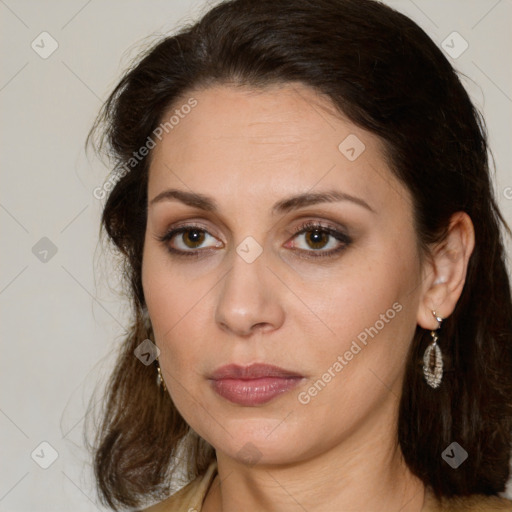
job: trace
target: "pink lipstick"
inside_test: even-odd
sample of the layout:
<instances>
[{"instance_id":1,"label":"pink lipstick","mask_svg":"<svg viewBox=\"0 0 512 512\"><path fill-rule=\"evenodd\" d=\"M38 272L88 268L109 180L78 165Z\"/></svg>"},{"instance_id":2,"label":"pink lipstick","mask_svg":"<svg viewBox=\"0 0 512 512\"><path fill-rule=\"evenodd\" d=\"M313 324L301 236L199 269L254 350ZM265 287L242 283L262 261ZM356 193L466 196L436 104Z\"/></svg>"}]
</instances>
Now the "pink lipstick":
<instances>
[{"instance_id":1,"label":"pink lipstick","mask_svg":"<svg viewBox=\"0 0 512 512\"><path fill-rule=\"evenodd\" d=\"M235 365L224 366L215 371L210 378L213 390L219 395L233 403L244 406L253 406L265 404L277 396L296 387L304 377L298 374L275 366L264 364L253 364L246 367Z\"/></svg>"}]
</instances>

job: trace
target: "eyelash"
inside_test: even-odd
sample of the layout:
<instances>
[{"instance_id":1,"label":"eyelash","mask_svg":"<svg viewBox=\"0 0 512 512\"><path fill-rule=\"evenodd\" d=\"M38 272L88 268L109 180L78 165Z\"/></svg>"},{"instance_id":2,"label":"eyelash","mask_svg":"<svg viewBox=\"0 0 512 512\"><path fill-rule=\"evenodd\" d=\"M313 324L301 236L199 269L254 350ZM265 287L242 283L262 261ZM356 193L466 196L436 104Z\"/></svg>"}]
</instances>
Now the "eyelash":
<instances>
[{"instance_id":1,"label":"eyelash","mask_svg":"<svg viewBox=\"0 0 512 512\"><path fill-rule=\"evenodd\" d=\"M326 226L316 222L307 221L294 230L293 238L310 231L318 231L329 235L342 243L339 247L328 251L318 250L311 250L295 249L304 254L305 258L326 258L333 257L348 247L352 242L351 238L347 235L330 226ZM168 244L175 236L188 231L195 230L202 232L208 233L208 231L199 225L192 224L188 224L175 229L172 229L163 235L156 238L167 247L166 248L172 255L198 258L202 255L199 253L209 251L198 249L197 250L183 251L172 247Z\"/></svg>"}]
</instances>

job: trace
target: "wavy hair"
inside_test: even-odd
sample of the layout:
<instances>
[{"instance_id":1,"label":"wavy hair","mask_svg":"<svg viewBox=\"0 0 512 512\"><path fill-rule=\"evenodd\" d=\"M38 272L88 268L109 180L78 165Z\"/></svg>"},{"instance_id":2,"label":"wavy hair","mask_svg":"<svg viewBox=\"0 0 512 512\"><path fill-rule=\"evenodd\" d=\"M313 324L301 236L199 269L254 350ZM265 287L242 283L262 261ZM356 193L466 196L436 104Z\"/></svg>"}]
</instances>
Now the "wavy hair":
<instances>
[{"instance_id":1,"label":"wavy hair","mask_svg":"<svg viewBox=\"0 0 512 512\"><path fill-rule=\"evenodd\" d=\"M180 415L168 394L157 389L155 367L142 365L133 354L137 345L153 334L147 321L141 277L142 256L146 221L148 170L151 152L125 173L119 173L164 119L165 114L192 91L220 84L261 88L274 84L301 83L328 97L343 116L382 139L390 169L412 194L415 227L423 255L428 255L431 245L443 241L452 214L462 210L470 216L475 227L476 247L470 259L464 289L453 314L443 324L442 339L445 373L441 387L433 391L422 379L421 357L429 341L429 332L418 327L409 350L396 435L408 467L439 496L500 493L509 478L509 462L512 443L512 299L505 259L503 235L511 233L497 206L488 161L487 139L483 119L474 107L457 74L439 48L417 24L395 10L373 0L235 0L219 3L197 22L159 40L144 52L124 75L103 106L86 141L111 158L114 179L104 206L101 228L120 255L132 308L133 323L119 350L118 361L111 376L94 445L94 470L102 502L114 509L138 506L149 497L161 499L167 496L178 467L185 467L190 478L203 473L214 456L212 448L195 434ZM471 455L455 472L442 460L441 452L455 440Z\"/></svg>"}]
</instances>

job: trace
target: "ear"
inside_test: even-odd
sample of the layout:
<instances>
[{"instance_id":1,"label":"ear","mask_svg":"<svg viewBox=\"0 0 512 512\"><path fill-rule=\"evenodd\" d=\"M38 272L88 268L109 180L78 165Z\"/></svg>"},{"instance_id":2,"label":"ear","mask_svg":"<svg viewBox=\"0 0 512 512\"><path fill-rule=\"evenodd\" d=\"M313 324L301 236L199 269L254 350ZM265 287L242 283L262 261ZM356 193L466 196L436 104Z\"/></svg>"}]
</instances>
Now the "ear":
<instances>
[{"instance_id":1,"label":"ear","mask_svg":"<svg viewBox=\"0 0 512 512\"><path fill-rule=\"evenodd\" d=\"M423 288L418 309L417 322L423 328L429 330L436 329L439 325L432 312L435 311L437 315L444 319L452 314L461 295L466 278L468 263L474 248L475 242L474 228L470 217L464 212L457 212L451 217L447 235L444 240L432 248L430 258L424 269Z\"/></svg>"}]
</instances>

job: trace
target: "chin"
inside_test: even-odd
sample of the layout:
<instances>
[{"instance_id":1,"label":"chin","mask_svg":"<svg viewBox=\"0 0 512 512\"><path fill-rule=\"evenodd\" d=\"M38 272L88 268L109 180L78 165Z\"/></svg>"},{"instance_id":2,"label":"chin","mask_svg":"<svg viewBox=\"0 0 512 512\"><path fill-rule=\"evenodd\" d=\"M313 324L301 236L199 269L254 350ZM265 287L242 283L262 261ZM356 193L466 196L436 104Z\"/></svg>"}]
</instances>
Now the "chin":
<instances>
[{"instance_id":1,"label":"chin","mask_svg":"<svg viewBox=\"0 0 512 512\"><path fill-rule=\"evenodd\" d=\"M222 427L218 426L213 433L210 429L207 435L200 434L217 450L245 465L282 465L297 461L305 457L304 451L308 447L303 443L298 443L302 450L298 450L297 439L307 440L305 429L299 433L300 427L296 424L290 425L285 423L282 418L254 418L232 419L223 422Z\"/></svg>"}]
</instances>

